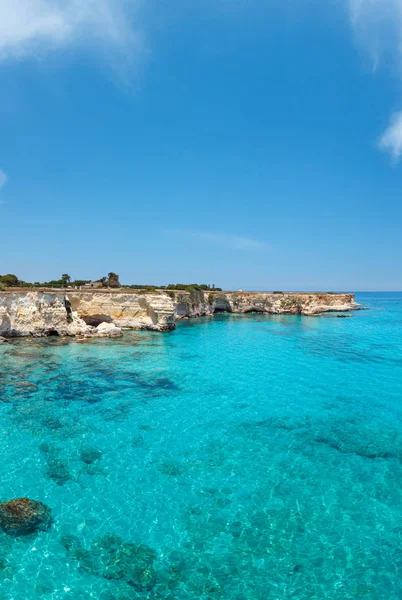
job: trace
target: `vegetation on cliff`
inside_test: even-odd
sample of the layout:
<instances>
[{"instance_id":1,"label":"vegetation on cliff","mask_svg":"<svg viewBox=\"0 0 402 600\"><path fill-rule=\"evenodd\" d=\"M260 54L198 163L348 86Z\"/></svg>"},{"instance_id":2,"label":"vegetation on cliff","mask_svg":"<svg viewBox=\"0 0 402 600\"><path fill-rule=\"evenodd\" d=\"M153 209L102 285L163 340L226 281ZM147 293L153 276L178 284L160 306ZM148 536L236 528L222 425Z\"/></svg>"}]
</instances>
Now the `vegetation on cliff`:
<instances>
[{"instance_id":1,"label":"vegetation on cliff","mask_svg":"<svg viewBox=\"0 0 402 600\"><path fill-rule=\"evenodd\" d=\"M68 274L63 274L60 279L43 282L28 282L21 280L14 274L8 274L6 275L0 275L0 289L15 288L40 288L44 287L51 288L63 288L69 286L76 286L78 287L90 282L88 280L74 280L73 282Z\"/></svg>"},{"instance_id":2,"label":"vegetation on cliff","mask_svg":"<svg viewBox=\"0 0 402 600\"><path fill-rule=\"evenodd\" d=\"M169 284L165 289L171 290L188 291L190 292L194 290L207 291L222 291L222 288L218 288L213 285L213 286L205 284L198 284L194 283L192 284Z\"/></svg>"},{"instance_id":3,"label":"vegetation on cliff","mask_svg":"<svg viewBox=\"0 0 402 600\"><path fill-rule=\"evenodd\" d=\"M212 285L202 284L170 284L167 286L132 284L134 285L121 285L119 275L113 272L109 272L108 275L101 278L95 281L87 280L73 280L69 274L65 273L61 275L60 279L43 282L36 282L32 283L21 280L14 274L0 275L0 291L12 288L58 288L90 286L96 288L111 288L116 289L121 287L138 290L144 290L151 292L158 290L169 290L186 291L191 292L195 290L204 291L222 291L222 288L218 288Z\"/></svg>"}]
</instances>

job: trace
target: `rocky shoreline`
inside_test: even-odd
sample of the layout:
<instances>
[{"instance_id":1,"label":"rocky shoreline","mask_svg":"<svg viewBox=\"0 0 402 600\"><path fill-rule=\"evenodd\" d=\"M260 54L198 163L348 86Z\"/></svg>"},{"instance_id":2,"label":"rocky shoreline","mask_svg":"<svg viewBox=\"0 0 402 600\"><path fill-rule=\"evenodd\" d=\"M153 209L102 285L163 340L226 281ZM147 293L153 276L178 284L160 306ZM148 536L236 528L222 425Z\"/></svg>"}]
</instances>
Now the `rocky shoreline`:
<instances>
[{"instance_id":1,"label":"rocky shoreline","mask_svg":"<svg viewBox=\"0 0 402 600\"><path fill-rule=\"evenodd\" d=\"M234 313L241 314L253 312L264 314L278 314L318 316L328 312L347 312L360 309L353 294L309 293L223 292L182 291L138 292L102 290L97 291L55 290L22 290L0 292L0 336L7 338L29 336L37 337L58 336L68 336L80 338L99 337L120 337L124 330L144 330L166 332L174 330L179 319L212 316L217 313Z\"/></svg>"}]
</instances>

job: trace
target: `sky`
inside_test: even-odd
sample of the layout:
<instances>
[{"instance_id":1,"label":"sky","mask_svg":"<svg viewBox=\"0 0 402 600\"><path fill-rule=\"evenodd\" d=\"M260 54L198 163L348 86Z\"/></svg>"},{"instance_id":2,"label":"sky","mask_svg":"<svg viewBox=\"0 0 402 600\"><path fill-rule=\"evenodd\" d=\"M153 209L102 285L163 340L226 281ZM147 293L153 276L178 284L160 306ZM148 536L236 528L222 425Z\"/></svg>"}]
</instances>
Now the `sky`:
<instances>
[{"instance_id":1,"label":"sky","mask_svg":"<svg viewBox=\"0 0 402 600\"><path fill-rule=\"evenodd\" d=\"M114 270L126 284L210 283L225 289L325 291L402 290L402 0L174 0L169 3L153 0L0 0L0 273L14 273L25 281L47 281L68 273L76 279L97 279Z\"/></svg>"}]
</instances>

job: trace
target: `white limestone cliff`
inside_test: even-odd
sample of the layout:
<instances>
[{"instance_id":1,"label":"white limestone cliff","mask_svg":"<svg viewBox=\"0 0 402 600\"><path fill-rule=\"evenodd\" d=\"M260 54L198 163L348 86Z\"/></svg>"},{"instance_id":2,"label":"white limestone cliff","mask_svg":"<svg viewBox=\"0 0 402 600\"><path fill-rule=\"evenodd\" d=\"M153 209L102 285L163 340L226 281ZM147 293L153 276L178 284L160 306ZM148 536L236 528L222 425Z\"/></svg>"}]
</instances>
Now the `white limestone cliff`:
<instances>
[{"instance_id":1,"label":"white limestone cliff","mask_svg":"<svg viewBox=\"0 0 402 600\"><path fill-rule=\"evenodd\" d=\"M58 335L84 337L115 337L121 335L121 329L141 329L161 332L174 330L178 319L212 315L218 312L247 313L319 315L329 311L348 311L357 309L353 294L325 294L249 293L245 292L227 293L220 292L206 293L196 290L189 292L174 291L140 292L103 290L86 292L78 291L40 291L22 290L17 292L0 292L0 335L5 337Z\"/></svg>"},{"instance_id":2,"label":"white limestone cliff","mask_svg":"<svg viewBox=\"0 0 402 600\"><path fill-rule=\"evenodd\" d=\"M172 300L167 294L131 292L124 293L109 291L102 292L72 292L69 296L72 309L89 325L96 326L103 322L111 322L123 329L129 329L163 331L169 331L175 328L174 307Z\"/></svg>"},{"instance_id":3,"label":"white limestone cliff","mask_svg":"<svg viewBox=\"0 0 402 600\"><path fill-rule=\"evenodd\" d=\"M19 291L21 292L0 292L0 334L7 337L30 336L68 335L73 336L90 334L90 330L84 321L79 318L77 314L72 311L65 294L58 292Z\"/></svg>"}]
</instances>

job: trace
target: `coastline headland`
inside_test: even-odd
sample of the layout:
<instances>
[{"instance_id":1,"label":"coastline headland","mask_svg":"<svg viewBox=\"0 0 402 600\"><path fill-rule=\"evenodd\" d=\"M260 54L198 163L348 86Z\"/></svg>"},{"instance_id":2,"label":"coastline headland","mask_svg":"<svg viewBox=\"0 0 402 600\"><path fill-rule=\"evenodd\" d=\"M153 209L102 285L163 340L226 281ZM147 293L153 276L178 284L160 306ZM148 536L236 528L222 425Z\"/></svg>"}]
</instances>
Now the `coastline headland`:
<instances>
[{"instance_id":1,"label":"coastline headland","mask_svg":"<svg viewBox=\"0 0 402 600\"><path fill-rule=\"evenodd\" d=\"M34 290L28 289L0 291L0 335L6 338L26 336L42 337L54 335L80 337L116 337L122 334L122 330L146 330L164 332L175 330L177 320L212 315L219 313L251 313L317 316L327 312L346 312L359 309L353 294L316 293L248 292L204 292L199 290L187 291L136 291L120 289L116 290L60 290L48 289Z\"/></svg>"}]
</instances>

